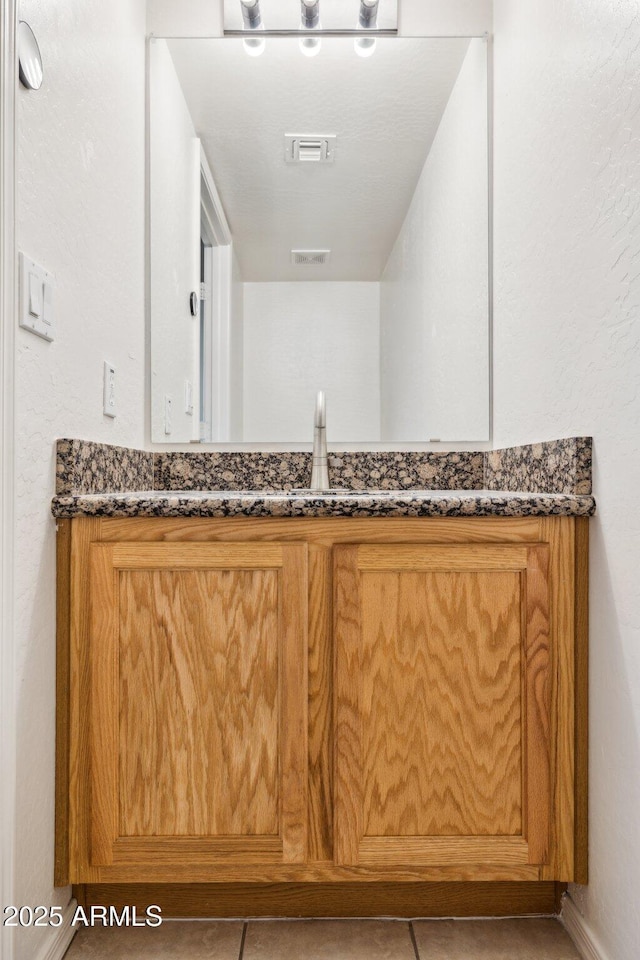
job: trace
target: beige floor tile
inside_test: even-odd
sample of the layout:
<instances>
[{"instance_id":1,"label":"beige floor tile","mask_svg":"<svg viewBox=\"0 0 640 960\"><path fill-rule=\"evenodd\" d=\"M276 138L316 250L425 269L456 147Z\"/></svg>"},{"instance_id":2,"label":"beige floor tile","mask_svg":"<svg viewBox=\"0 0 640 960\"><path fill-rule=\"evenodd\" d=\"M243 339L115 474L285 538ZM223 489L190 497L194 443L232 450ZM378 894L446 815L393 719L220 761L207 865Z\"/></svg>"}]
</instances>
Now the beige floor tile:
<instances>
[{"instance_id":1,"label":"beige floor tile","mask_svg":"<svg viewBox=\"0 0 640 960\"><path fill-rule=\"evenodd\" d=\"M414 921L413 926L421 960L580 960L580 955L559 922L549 919L531 919L507 920Z\"/></svg>"},{"instance_id":2,"label":"beige floor tile","mask_svg":"<svg viewBox=\"0 0 640 960\"><path fill-rule=\"evenodd\" d=\"M253 921L248 924L243 960L415 960L408 922L319 920L300 921Z\"/></svg>"},{"instance_id":3,"label":"beige floor tile","mask_svg":"<svg viewBox=\"0 0 640 960\"><path fill-rule=\"evenodd\" d=\"M166 921L159 927L98 927L80 928L63 960L238 960L243 927L242 922L196 921Z\"/></svg>"}]
</instances>

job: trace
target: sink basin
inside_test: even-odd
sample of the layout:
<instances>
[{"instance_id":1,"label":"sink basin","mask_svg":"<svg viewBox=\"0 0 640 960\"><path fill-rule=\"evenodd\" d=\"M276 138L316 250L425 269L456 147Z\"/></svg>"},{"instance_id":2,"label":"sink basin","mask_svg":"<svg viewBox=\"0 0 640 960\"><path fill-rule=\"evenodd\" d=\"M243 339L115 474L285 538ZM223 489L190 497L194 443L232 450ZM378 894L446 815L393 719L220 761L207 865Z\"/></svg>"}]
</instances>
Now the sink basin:
<instances>
[{"instance_id":1,"label":"sink basin","mask_svg":"<svg viewBox=\"0 0 640 960\"><path fill-rule=\"evenodd\" d=\"M423 494L429 491L422 489L368 489L358 490L343 488L333 488L321 491L314 491L308 488L298 488L290 491L290 495L297 496L320 496L324 497L328 496L349 497L371 497L369 496L395 498L405 495Z\"/></svg>"},{"instance_id":2,"label":"sink basin","mask_svg":"<svg viewBox=\"0 0 640 960\"><path fill-rule=\"evenodd\" d=\"M310 488L295 488L288 492L294 496L344 496L357 494L359 492L346 488L332 488L324 490L313 490Z\"/></svg>"},{"instance_id":3,"label":"sink basin","mask_svg":"<svg viewBox=\"0 0 640 960\"><path fill-rule=\"evenodd\" d=\"M326 497L347 497L351 498L366 497L374 497L395 498L414 495L423 495L433 492L423 488L401 489L375 489L371 488L358 490L349 488L332 488L320 491L309 488L294 488L289 490L253 490L249 489L237 490L220 490L210 491L210 495L221 497L249 497L260 499L267 497L307 497L311 498Z\"/></svg>"}]
</instances>

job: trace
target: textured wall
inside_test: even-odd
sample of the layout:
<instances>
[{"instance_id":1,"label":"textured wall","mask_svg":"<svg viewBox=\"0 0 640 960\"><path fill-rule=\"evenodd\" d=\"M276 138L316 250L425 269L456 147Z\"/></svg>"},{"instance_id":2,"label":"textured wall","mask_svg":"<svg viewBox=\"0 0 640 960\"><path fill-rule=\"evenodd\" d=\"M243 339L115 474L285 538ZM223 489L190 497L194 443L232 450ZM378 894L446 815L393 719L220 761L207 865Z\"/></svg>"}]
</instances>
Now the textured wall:
<instances>
[{"instance_id":1,"label":"textured wall","mask_svg":"<svg viewBox=\"0 0 640 960\"><path fill-rule=\"evenodd\" d=\"M55 525L48 508L55 482L55 438L68 435L140 447L143 443L144 349L144 0L112 0L107 9L101 0L21 0L20 16L31 23L40 43L46 79L39 93L19 89L18 194L18 245L55 275L56 342L49 344L21 330L17 331L17 618L16 629L18 718L17 903L65 905L70 892L53 889L55 606ZM114 421L102 416L102 359L108 359L116 366L119 414ZM54 930L43 928L17 933L17 960L37 960Z\"/></svg>"},{"instance_id":2,"label":"textured wall","mask_svg":"<svg viewBox=\"0 0 640 960\"><path fill-rule=\"evenodd\" d=\"M492 29L492 0L428 0L398 0L400 15L400 33L406 36L481 36Z\"/></svg>"},{"instance_id":3,"label":"textured wall","mask_svg":"<svg viewBox=\"0 0 640 960\"><path fill-rule=\"evenodd\" d=\"M637 960L640 935L637 892L640 887L640 591L640 512L631 504L640 483L640 121L640 4L635 0L495 0L495 276L495 445L581 434L594 435L594 487L599 513L592 523L591 580L591 656L590 885L571 890L607 960Z\"/></svg>"},{"instance_id":4,"label":"textured wall","mask_svg":"<svg viewBox=\"0 0 640 960\"><path fill-rule=\"evenodd\" d=\"M168 47L164 40L154 40L149 45L149 180L151 357L151 428L153 441L163 443L176 439L183 442L199 438L198 355L200 331L199 318L190 316L190 292L200 290L200 147ZM172 435L165 435L165 396L172 397ZM185 409L185 384L187 380L192 383L194 408L192 416Z\"/></svg>"},{"instance_id":5,"label":"textured wall","mask_svg":"<svg viewBox=\"0 0 640 960\"><path fill-rule=\"evenodd\" d=\"M161 37L221 36L223 31L223 0L182 0L178 3L174 0L147 0L147 29L149 33Z\"/></svg>"},{"instance_id":6,"label":"textured wall","mask_svg":"<svg viewBox=\"0 0 640 960\"><path fill-rule=\"evenodd\" d=\"M267 438L276 442L311 441L313 436L313 415L317 390L324 389L327 396L328 441L375 441L379 439L380 422L379 367L379 284L366 282L301 281L276 283L244 283L244 440L251 441Z\"/></svg>"},{"instance_id":7,"label":"textured wall","mask_svg":"<svg viewBox=\"0 0 640 960\"><path fill-rule=\"evenodd\" d=\"M387 264L381 284L381 349L382 439L439 439L443 441L489 440L488 273L487 68L485 41L472 40L426 161L410 207Z\"/></svg>"}]
</instances>

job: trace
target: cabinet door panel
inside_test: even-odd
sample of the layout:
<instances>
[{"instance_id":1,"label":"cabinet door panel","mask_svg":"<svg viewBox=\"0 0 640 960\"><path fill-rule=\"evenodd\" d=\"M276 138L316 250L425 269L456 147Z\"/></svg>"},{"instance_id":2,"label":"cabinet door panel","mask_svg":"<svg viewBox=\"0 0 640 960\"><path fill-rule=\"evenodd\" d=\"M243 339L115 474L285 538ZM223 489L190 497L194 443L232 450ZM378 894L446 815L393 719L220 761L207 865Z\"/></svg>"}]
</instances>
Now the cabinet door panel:
<instances>
[{"instance_id":1,"label":"cabinet door panel","mask_svg":"<svg viewBox=\"0 0 640 960\"><path fill-rule=\"evenodd\" d=\"M544 863L547 854L549 811L549 653L546 590L546 546L493 545L336 547L336 856L344 864Z\"/></svg>"},{"instance_id":2,"label":"cabinet door panel","mask_svg":"<svg viewBox=\"0 0 640 960\"><path fill-rule=\"evenodd\" d=\"M283 863L305 860L306 780L306 547L297 545L259 544L94 544L91 550L92 796L91 862L95 865L181 861Z\"/></svg>"},{"instance_id":3,"label":"cabinet door panel","mask_svg":"<svg viewBox=\"0 0 640 960\"><path fill-rule=\"evenodd\" d=\"M277 709L278 673L277 645L272 642L278 631L278 570L133 570L120 573L120 701L119 740L124 745L119 772L120 836L208 836L277 835L279 792L277 769L279 738Z\"/></svg>"},{"instance_id":4,"label":"cabinet door panel","mask_svg":"<svg viewBox=\"0 0 640 960\"><path fill-rule=\"evenodd\" d=\"M521 721L520 578L517 572L427 573L364 571L361 575L362 617L362 743L365 774L363 784L363 830L365 836L460 836L519 835L522 831L520 732ZM465 635L465 644L452 625L460 623Z\"/></svg>"}]
</instances>

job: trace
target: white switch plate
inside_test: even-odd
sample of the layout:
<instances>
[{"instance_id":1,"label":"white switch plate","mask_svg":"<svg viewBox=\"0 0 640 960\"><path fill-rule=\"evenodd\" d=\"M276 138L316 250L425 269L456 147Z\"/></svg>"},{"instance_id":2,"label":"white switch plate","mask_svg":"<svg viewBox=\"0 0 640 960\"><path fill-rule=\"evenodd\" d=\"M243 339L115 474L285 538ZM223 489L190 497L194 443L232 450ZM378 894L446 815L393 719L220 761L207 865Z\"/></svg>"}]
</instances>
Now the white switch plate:
<instances>
[{"instance_id":1,"label":"white switch plate","mask_svg":"<svg viewBox=\"0 0 640 960\"><path fill-rule=\"evenodd\" d=\"M55 337L55 329L53 305L53 297L54 277L24 254L20 252L19 258L20 292L19 319L19 326L36 335L48 341L53 341Z\"/></svg>"},{"instance_id":2,"label":"white switch plate","mask_svg":"<svg viewBox=\"0 0 640 960\"><path fill-rule=\"evenodd\" d=\"M117 416L116 395L116 375L114 366L104 360L103 369L103 415L113 418Z\"/></svg>"},{"instance_id":3,"label":"white switch plate","mask_svg":"<svg viewBox=\"0 0 640 960\"><path fill-rule=\"evenodd\" d=\"M172 413L173 401L171 395L165 395L164 400L164 432L168 437L172 432Z\"/></svg>"}]
</instances>

